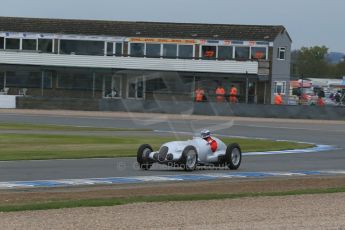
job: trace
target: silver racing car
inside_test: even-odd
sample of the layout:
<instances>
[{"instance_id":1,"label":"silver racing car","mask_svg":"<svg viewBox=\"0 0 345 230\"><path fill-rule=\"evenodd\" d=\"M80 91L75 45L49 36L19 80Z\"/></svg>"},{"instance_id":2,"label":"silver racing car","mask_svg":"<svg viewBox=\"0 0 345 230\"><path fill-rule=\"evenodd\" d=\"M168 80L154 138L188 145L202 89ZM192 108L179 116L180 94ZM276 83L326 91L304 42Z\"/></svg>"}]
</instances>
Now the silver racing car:
<instances>
[{"instance_id":1,"label":"silver racing car","mask_svg":"<svg viewBox=\"0 0 345 230\"><path fill-rule=\"evenodd\" d=\"M195 170L198 165L205 165L226 166L233 170L238 169L241 163L242 157L241 147L236 143L227 145L219 139L213 136L211 140L216 142L217 146L216 150L212 149L209 142L205 138L199 137L193 137L193 139L184 141L174 141L163 144L158 151L153 151L152 147L148 144L144 144L139 147L137 153L137 161L141 169L147 170L155 163L163 164L174 167L181 167L188 171Z\"/></svg>"}]
</instances>

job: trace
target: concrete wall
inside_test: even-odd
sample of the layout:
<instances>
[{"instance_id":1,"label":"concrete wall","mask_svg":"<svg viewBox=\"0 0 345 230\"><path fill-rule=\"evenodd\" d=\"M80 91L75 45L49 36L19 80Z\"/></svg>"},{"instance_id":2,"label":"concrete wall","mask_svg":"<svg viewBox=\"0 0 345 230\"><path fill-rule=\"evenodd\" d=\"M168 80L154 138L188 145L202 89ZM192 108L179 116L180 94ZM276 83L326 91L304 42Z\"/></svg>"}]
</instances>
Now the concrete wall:
<instances>
[{"instance_id":1,"label":"concrete wall","mask_svg":"<svg viewBox=\"0 0 345 230\"><path fill-rule=\"evenodd\" d=\"M294 106L282 105L284 106L268 105L242 104L215 103L217 102L204 103L182 102L175 102L167 103L163 101L148 101L126 100L100 100L100 110L105 111L118 111L141 112L159 113L182 114L207 115L230 116L255 117L274 118L287 118L310 119L342 120L345 120L345 108L343 107Z\"/></svg>"},{"instance_id":2,"label":"concrete wall","mask_svg":"<svg viewBox=\"0 0 345 230\"><path fill-rule=\"evenodd\" d=\"M0 95L0 109L5 109L3 108L11 109L16 108L16 96L10 95Z\"/></svg>"},{"instance_id":3,"label":"concrete wall","mask_svg":"<svg viewBox=\"0 0 345 230\"><path fill-rule=\"evenodd\" d=\"M35 97L17 97L16 104L17 108L20 109L37 109L60 110L76 110L95 111L99 110L99 100L95 99L91 99L69 98L55 98Z\"/></svg>"},{"instance_id":4,"label":"concrete wall","mask_svg":"<svg viewBox=\"0 0 345 230\"><path fill-rule=\"evenodd\" d=\"M76 110L103 111L119 111L136 112L159 113L182 114L208 115L253 117L276 118L287 118L310 119L343 120L345 120L345 107L341 107L291 106L286 105L280 106L271 105L237 104L231 105L227 103L218 103L214 102L206 103L158 101L149 100L113 99L90 100L84 99L71 99L55 98L55 99L23 97L17 97L17 109L53 109Z\"/></svg>"}]
</instances>

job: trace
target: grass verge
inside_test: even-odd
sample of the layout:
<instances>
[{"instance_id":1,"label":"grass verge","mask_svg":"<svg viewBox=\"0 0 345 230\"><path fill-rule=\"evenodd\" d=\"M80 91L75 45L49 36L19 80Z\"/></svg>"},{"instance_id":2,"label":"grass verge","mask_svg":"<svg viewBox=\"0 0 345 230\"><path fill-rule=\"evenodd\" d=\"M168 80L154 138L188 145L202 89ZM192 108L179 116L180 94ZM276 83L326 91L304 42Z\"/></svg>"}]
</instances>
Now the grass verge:
<instances>
[{"instance_id":1,"label":"grass verge","mask_svg":"<svg viewBox=\"0 0 345 230\"><path fill-rule=\"evenodd\" d=\"M139 129L119 128L103 128L87 126L77 126L57 125L50 125L22 123L0 123L0 130L25 130L46 131L152 131L152 129L144 129L146 128Z\"/></svg>"},{"instance_id":2,"label":"grass verge","mask_svg":"<svg viewBox=\"0 0 345 230\"><path fill-rule=\"evenodd\" d=\"M0 134L0 160L4 161L13 160L32 160L55 159L73 159L90 158L123 157L131 157L136 156L137 149L141 144L148 143L156 150L164 143L178 139L177 137L166 137L145 135L141 136L93 136L71 135L35 134ZM276 150L299 149L314 147L310 144L305 144L283 141L278 142L269 140L246 139L230 138L221 138L226 143L232 143L236 142L240 144L243 152L271 151ZM181 137L180 139L184 140L188 137Z\"/></svg>"},{"instance_id":3,"label":"grass verge","mask_svg":"<svg viewBox=\"0 0 345 230\"><path fill-rule=\"evenodd\" d=\"M239 198L258 197L266 197L281 196L322 194L337 193L341 193L345 192L345 187L341 188L312 189L302 190L287 191L277 192L251 193L220 194L206 194L184 195L171 195L149 196L126 197L120 198L95 199L79 200L58 201L39 203L31 203L16 205L12 205L0 206L0 212L8 212L42 210L57 209L66 208L89 207L93 207L112 206L136 203L143 203L177 201L197 201L210 200L233 199Z\"/></svg>"}]
</instances>

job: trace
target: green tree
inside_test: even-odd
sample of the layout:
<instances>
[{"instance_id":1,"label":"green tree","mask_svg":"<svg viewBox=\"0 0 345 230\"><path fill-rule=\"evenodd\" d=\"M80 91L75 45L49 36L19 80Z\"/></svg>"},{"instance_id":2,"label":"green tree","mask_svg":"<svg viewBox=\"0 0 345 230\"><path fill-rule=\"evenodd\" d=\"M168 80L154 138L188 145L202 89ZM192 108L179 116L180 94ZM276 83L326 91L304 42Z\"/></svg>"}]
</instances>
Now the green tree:
<instances>
[{"instance_id":1,"label":"green tree","mask_svg":"<svg viewBox=\"0 0 345 230\"><path fill-rule=\"evenodd\" d=\"M336 65L336 71L335 71L337 76L341 76L339 77L345 76L345 57L344 55L343 61L342 61Z\"/></svg>"},{"instance_id":2,"label":"green tree","mask_svg":"<svg viewBox=\"0 0 345 230\"><path fill-rule=\"evenodd\" d=\"M298 68L297 59L299 55L300 51L301 50L293 50L291 53L291 72L292 76L299 77L297 76L301 76L300 75Z\"/></svg>"},{"instance_id":3,"label":"green tree","mask_svg":"<svg viewBox=\"0 0 345 230\"><path fill-rule=\"evenodd\" d=\"M303 75L307 77L327 77L330 71L330 67L328 63L326 62L325 58L328 52L328 48L324 46L315 46L313 47L302 47L296 54L295 52L296 58L295 62L294 73L297 75Z\"/></svg>"}]
</instances>

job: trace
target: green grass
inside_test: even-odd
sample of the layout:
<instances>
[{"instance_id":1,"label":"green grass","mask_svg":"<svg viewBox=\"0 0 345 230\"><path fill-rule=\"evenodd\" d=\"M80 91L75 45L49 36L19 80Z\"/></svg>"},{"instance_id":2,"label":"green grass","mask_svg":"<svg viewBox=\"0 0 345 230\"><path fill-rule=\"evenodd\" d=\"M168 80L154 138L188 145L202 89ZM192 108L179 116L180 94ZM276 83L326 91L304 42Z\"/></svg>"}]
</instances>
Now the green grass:
<instances>
[{"instance_id":1,"label":"green grass","mask_svg":"<svg viewBox=\"0 0 345 230\"><path fill-rule=\"evenodd\" d=\"M97 127L79 126L55 125L32 124L26 123L1 123L0 121L0 130L25 130L46 131L153 131L150 129L139 129L119 128L99 128Z\"/></svg>"},{"instance_id":2,"label":"green grass","mask_svg":"<svg viewBox=\"0 0 345 230\"><path fill-rule=\"evenodd\" d=\"M324 189L314 189L302 190L288 191L276 192L254 193L246 193L224 194L205 194L183 195L170 195L148 196L124 197L118 198L96 199L74 200L54 201L50 202L19 204L0 206L0 212L13 212L17 211L40 210L56 209L67 208L88 207L92 207L111 206L128 204L135 203L142 203L177 201L191 201L212 200L231 199L251 197L263 197L300 195L313 194L318 194L341 193L345 192L345 188L328 188Z\"/></svg>"},{"instance_id":3,"label":"green grass","mask_svg":"<svg viewBox=\"0 0 345 230\"><path fill-rule=\"evenodd\" d=\"M151 144L154 149L158 149L160 145L166 142L176 140L171 137L148 136L93 136L71 135L35 134L0 134L0 160L6 161L11 160L31 160L54 159L69 159L92 158L119 157L129 157L136 156L138 146L145 143ZM312 147L314 145L289 142L279 142L267 140L240 139L234 138L221 138L226 143L231 143L236 142L240 144L243 152L263 151L274 150L280 150Z\"/></svg>"}]
</instances>

